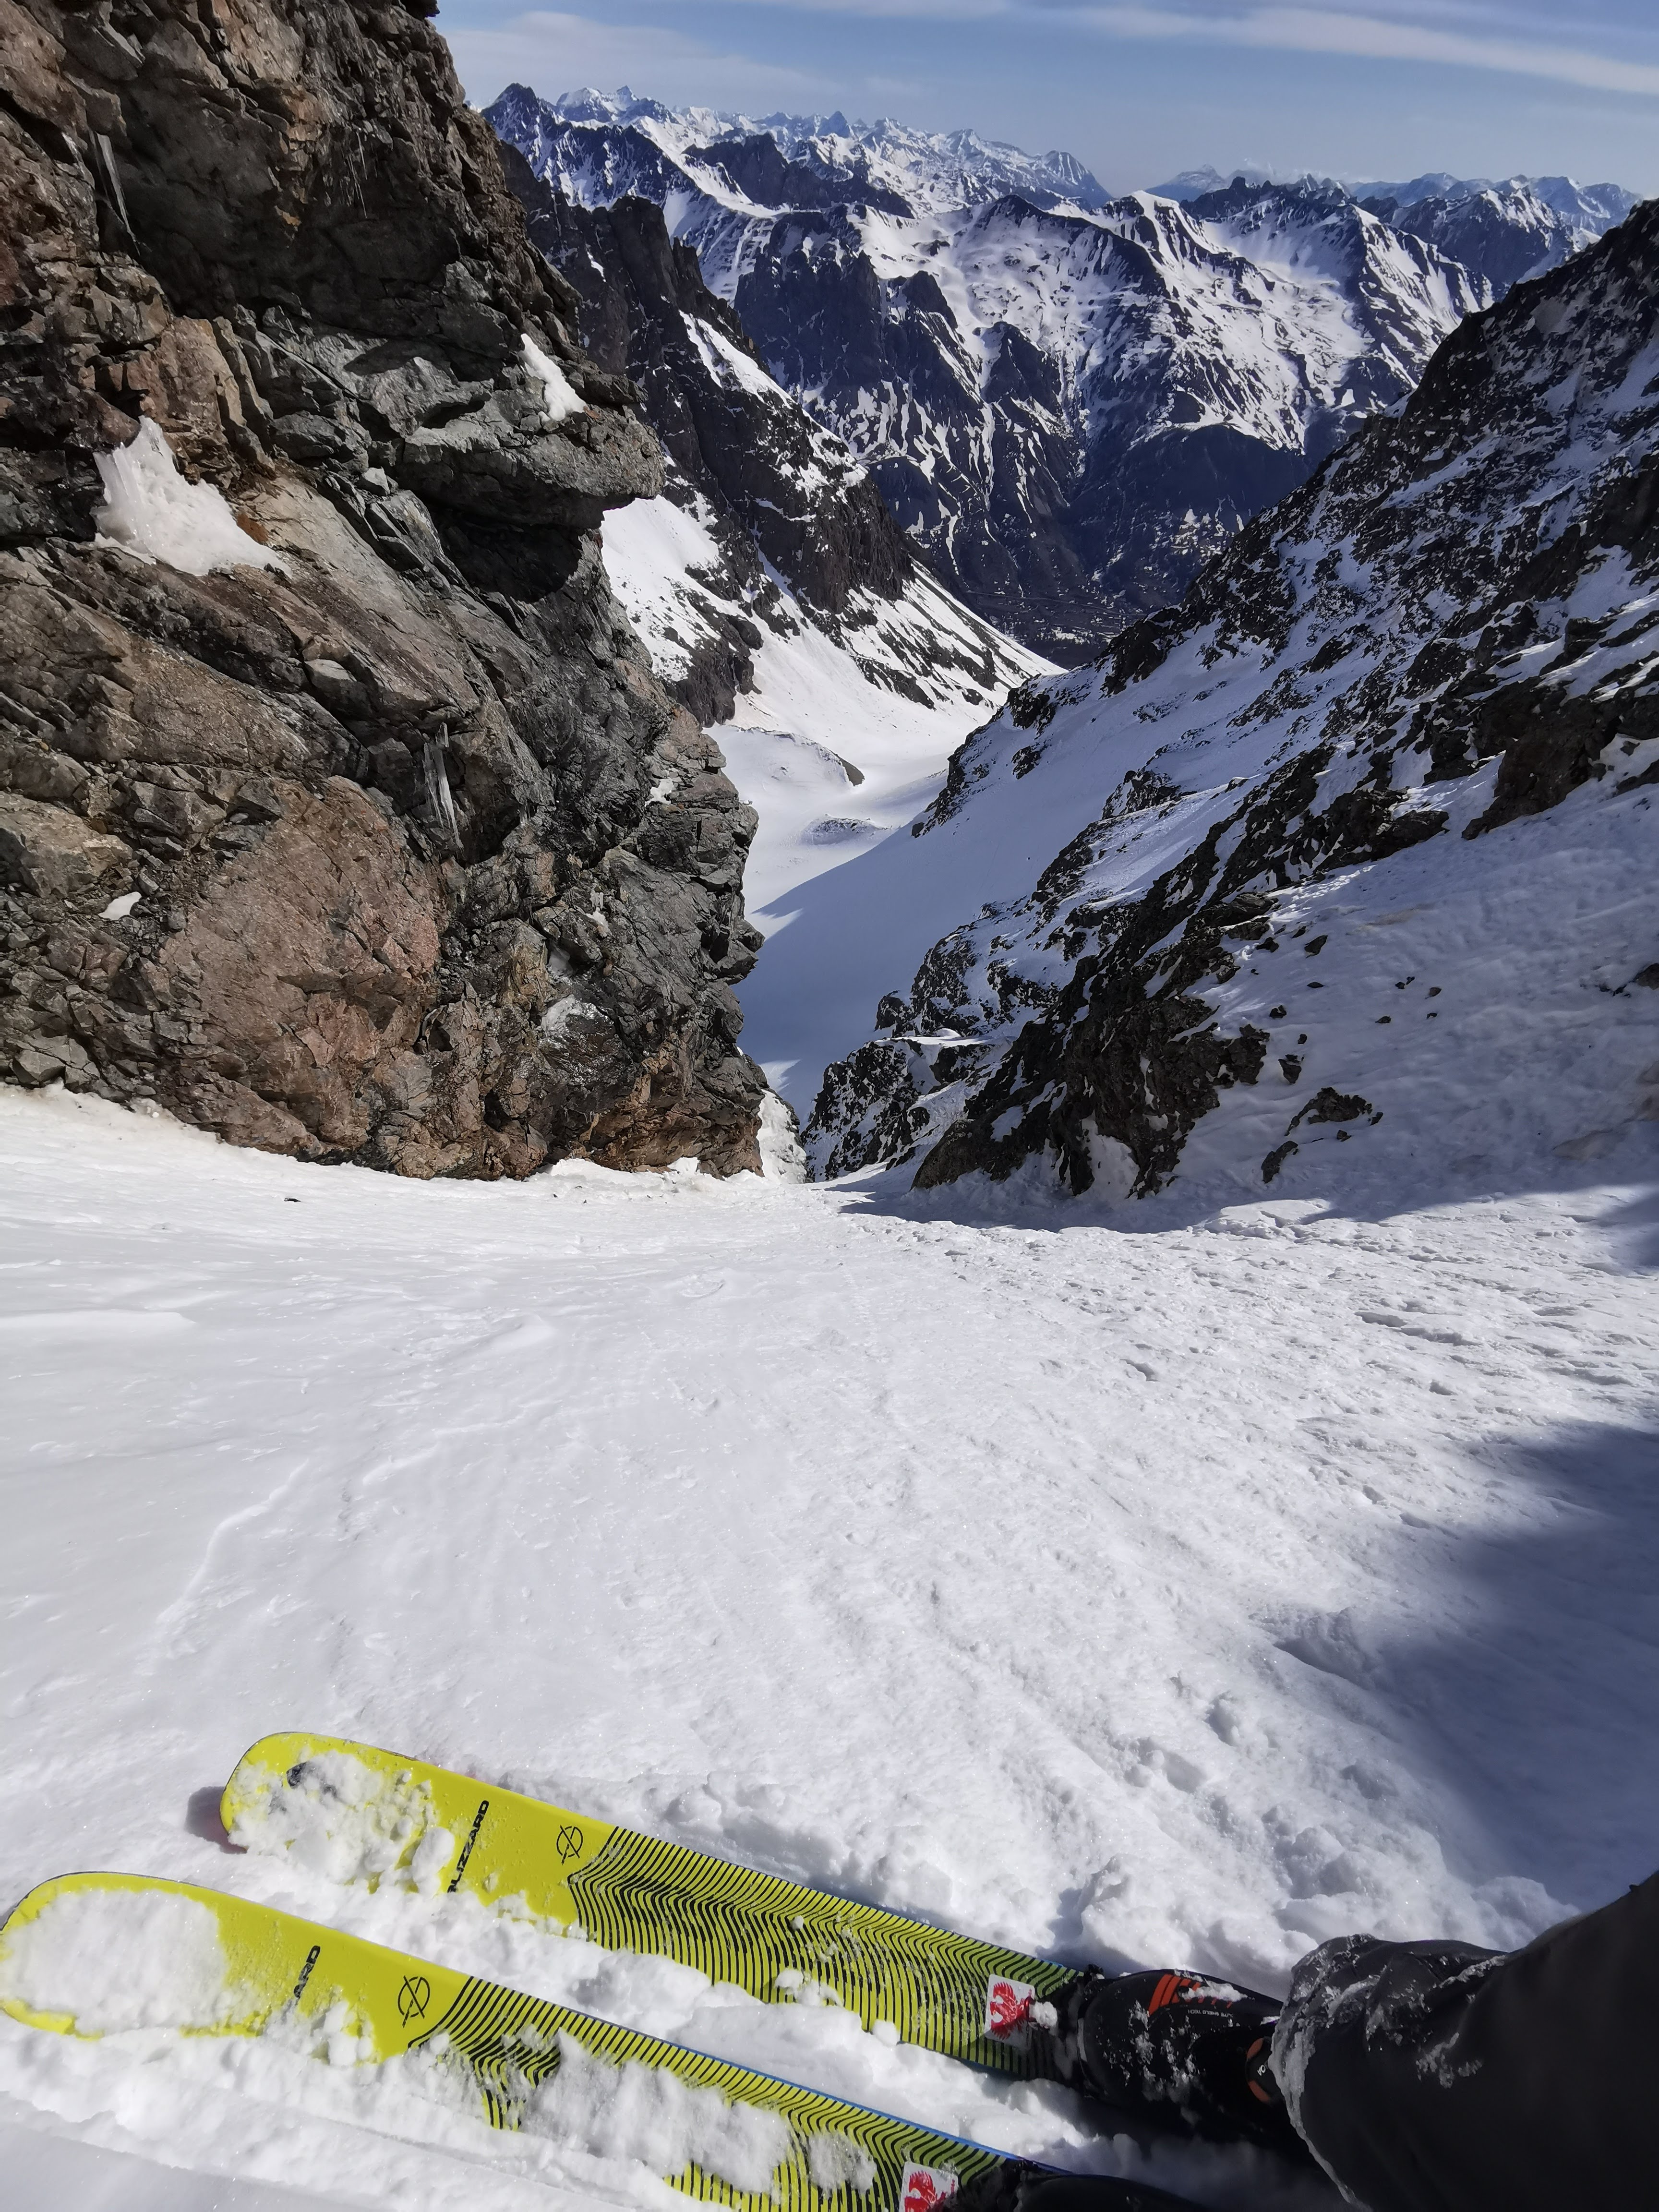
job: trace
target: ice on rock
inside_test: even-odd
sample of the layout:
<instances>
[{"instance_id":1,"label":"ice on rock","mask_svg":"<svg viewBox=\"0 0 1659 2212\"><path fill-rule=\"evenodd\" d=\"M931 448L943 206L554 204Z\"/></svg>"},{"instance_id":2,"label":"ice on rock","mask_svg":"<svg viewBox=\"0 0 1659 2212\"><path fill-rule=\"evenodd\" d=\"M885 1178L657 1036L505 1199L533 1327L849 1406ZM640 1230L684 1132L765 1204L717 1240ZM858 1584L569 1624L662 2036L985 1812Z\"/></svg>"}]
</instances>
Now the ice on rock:
<instances>
[{"instance_id":1,"label":"ice on rock","mask_svg":"<svg viewBox=\"0 0 1659 2212\"><path fill-rule=\"evenodd\" d=\"M281 557L243 531L222 495L210 483L191 483L181 472L167 437L153 418L144 417L130 444L94 456L106 497L96 517L100 535L148 562L160 562L196 576L240 566L284 570Z\"/></svg>"},{"instance_id":2,"label":"ice on rock","mask_svg":"<svg viewBox=\"0 0 1659 2212\"><path fill-rule=\"evenodd\" d=\"M232 2008L226 1962L215 1915L198 1900L173 1893L101 1889L66 1891L48 1903L37 1917L9 1932L0 1960L0 1994L44 2014L71 2017L78 2034L96 2036L140 2028L210 2028L227 2020Z\"/></svg>"}]
</instances>

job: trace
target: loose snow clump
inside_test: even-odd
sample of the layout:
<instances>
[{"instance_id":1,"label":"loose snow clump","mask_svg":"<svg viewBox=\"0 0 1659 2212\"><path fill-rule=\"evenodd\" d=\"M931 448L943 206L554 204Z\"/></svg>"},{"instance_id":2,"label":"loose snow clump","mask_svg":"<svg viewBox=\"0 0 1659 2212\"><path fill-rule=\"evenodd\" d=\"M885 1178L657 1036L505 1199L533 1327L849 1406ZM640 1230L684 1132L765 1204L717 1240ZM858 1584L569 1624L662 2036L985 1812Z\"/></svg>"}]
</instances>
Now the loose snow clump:
<instances>
[{"instance_id":1,"label":"loose snow clump","mask_svg":"<svg viewBox=\"0 0 1659 2212\"><path fill-rule=\"evenodd\" d=\"M639 2160L661 2177L678 2175L691 2162L738 2190L769 2193L775 2169L791 2154L789 2124L779 2115L741 2102L727 2102L716 2087L690 2088L671 2074L631 2062L617 2068L561 2034L558 2070L536 2090L524 2116L526 2129L599 2156Z\"/></svg>"},{"instance_id":2,"label":"loose snow clump","mask_svg":"<svg viewBox=\"0 0 1659 2212\"><path fill-rule=\"evenodd\" d=\"M240 1847L261 1853L291 1852L296 1863L335 1882L377 1881L408 1858L410 1879L422 1893L435 1894L455 1850L455 1838L433 1815L429 1785L406 1771L392 1778L374 1771L348 1752L329 1752L304 1761L290 1778L271 1771L260 1798L238 1813L230 1830L230 1840Z\"/></svg>"},{"instance_id":3,"label":"loose snow clump","mask_svg":"<svg viewBox=\"0 0 1659 2212\"><path fill-rule=\"evenodd\" d=\"M192 575L241 566L283 569L281 558L243 532L222 494L210 483L191 483L182 474L165 434L153 419L145 417L130 444L94 456L106 499L97 517L100 533L148 561L164 562Z\"/></svg>"},{"instance_id":4,"label":"loose snow clump","mask_svg":"<svg viewBox=\"0 0 1659 2212\"><path fill-rule=\"evenodd\" d=\"M522 342L525 354L530 366L543 383L548 416L554 423L586 411L585 404L567 379L561 368L525 333Z\"/></svg>"},{"instance_id":5,"label":"loose snow clump","mask_svg":"<svg viewBox=\"0 0 1659 2212\"><path fill-rule=\"evenodd\" d=\"M860 2193L867 2192L874 2185L877 2171L872 2158L854 2138L832 2129L811 2136L807 2147L809 2171L814 2185L828 2196L844 2185Z\"/></svg>"},{"instance_id":6,"label":"loose snow clump","mask_svg":"<svg viewBox=\"0 0 1659 2212\"><path fill-rule=\"evenodd\" d=\"M140 2028L209 2028L221 2024L230 2014L226 1962L214 1914L193 1899L165 1892L68 1890L9 1936L0 1965L0 1993L40 2013L70 2015L83 2036Z\"/></svg>"}]
</instances>

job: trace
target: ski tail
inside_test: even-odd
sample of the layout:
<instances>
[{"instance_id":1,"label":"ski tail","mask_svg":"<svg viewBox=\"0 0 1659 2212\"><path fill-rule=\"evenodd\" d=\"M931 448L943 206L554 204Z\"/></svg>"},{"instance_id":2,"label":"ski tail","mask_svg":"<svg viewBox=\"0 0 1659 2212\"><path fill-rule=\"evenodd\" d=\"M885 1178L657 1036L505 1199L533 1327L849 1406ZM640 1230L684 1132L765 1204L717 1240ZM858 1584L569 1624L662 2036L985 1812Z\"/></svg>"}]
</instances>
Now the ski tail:
<instances>
[{"instance_id":1,"label":"ski tail","mask_svg":"<svg viewBox=\"0 0 1659 2212\"><path fill-rule=\"evenodd\" d=\"M822 1892L380 1749L325 1735L291 1731L260 1739L244 1755L225 1788L221 1812L230 1838L249 1849L281 1851L305 1836L339 1879L375 1881L392 1875L429 1888L464 1892L582 1931L602 1946L671 1957L770 2002L823 1994L854 2010L866 2027L889 2022L902 2039L1000 2072L1020 2075L1054 2071L1048 2028L1079 1972Z\"/></svg>"},{"instance_id":2,"label":"ski tail","mask_svg":"<svg viewBox=\"0 0 1659 2212\"><path fill-rule=\"evenodd\" d=\"M283 2047L340 2064L398 2065L412 2082L453 2104L458 2079L471 2088L478 2116L495 2127L549 2133L599 2155L635 2155L628 2131L642 2124L665 2179L690 2195L753 2212L918 2212L1011 2163L996 2152L253 1903L196 1886L120 1874L62 1876L30 1892L0 1927L0 2008L35 2028L88 2037L148 2026L198 2034L273 2037ZM659 2077L647 2099L629 2085L635 2069Z\"/></svg>"}]
</instances>

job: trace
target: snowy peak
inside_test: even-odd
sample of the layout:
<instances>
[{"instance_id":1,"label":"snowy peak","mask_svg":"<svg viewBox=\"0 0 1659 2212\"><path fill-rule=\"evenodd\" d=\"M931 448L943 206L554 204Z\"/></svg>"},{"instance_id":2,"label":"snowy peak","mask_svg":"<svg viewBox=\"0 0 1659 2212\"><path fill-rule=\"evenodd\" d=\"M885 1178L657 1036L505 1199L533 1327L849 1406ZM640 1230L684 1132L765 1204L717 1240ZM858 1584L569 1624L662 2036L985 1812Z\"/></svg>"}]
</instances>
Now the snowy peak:
<instances>
[{"instance_id":1,"label":"snowy peak","mask_svg":"<svg viewBox=\"0 0 1659 2212\"><path fill-rule=\"evenodd\" d=\"M1352 185L1356 198L1391 199L1403 211L1430 199L1454 203L1483 193L1529 191L1547 207L1595 237L1619 223L1638 203L1640 196L1610 181L1585 186L1565 176L1533 177L1519 174L1503 179L1460 178L1438 171L1402 181L1372 180Z\"/></svg>"},{"instance_id":2,"label":"snowy peak","mask_svg":"<svg viewBox=\"0 0 1659 2212\"><path fill-rule=\"evenodd\" d=\"M1274 180L1267 172L1247 167L1225 179L1212 168L1190 169L1152 189L1157 195L1202 209L1247 203L1261 192L1353 204L1404 234L1432 244L1498 298L1515 282L1545 273L1619 223L1637 203L1637 195L1610 183L1583 187L1569 178L1459 179L1446 172L1428 173L1404 181L1375 181L1347 186L1327 177Z\"/></svg>"},{"instance_id":3,"label":"snowy peak","mask_svg":"<svg viewBox=\"0 0 1659 2212\"><path fill-rule=\"evenodd\" d=\"M773 376L869 469L887 504L942 579L983 617L1062 661L1086 657L1115 627L1175 595L1246 517L1294 483L1370 410L1402 397L1443 336L1490 295L1429 241L1396 232L1326 179L1272 186L1238 182L1186 205L1143 194L1111 201L1070 155L1029 156L968 133L923 135L892 122L770 117L754 125L616 95L550 104L515 88L490 118L542 176L585 207L606 207L629 192L655 199L676 238L696 250L707 283L734 307Z\"/></svg>"},{"instance_id":4,"label":"snowy peak","mask_svg":"<svg viewBox=\"0 0 1659 2212\"><path fill-rule=\"evenodd\" d=\"M1637 204L1637 196L1611 183L1583 188L1566 177L1533 179L1517 175L1498 184L1487 179L1460 179L1438 173L1395 185L1378 183L1355 188L1364 207L1402 233L1429 241L1490 287L1493 297L1500 297L1516 283L1543 275L1605 234Z\"/></svg>"},{"instance_id":5,"label":"snowy peak","mask_svg":"<svg viewBox=\"0 0 1659 2212\"><path fill-rule=\"evenodd\" d=\"M637 131L681 165L723 142L769 139L784 162L814 175L832 195L843 199L870 196L902 200L916 211L957 208L1018 191L1040 205L1100 206L1109 196L1077 157L1058 149L1035 156L966 129L944 134L917 131L890 118L850 123L843 114L803 116L778 113L758 118L701 107L672 110L623 86L609 95L587 88L545 101L514 85L487 112L500 134L524 149L526 104L534 103L544 130L562 125ZM762 196L756 204L767 206L830 204L818 198L792 202Z\"/></svg>"},{"instance_id":6,"label":"snowy peak","mask_svg":"<svg viewBox=\"0 0 1659 2212\"><path fill-rule=\"evenodd\" d=\"M623 90L547 103L515 87L489 118L542 176L584 207L608 207L631 192L657 202L675 239L696 249L706 283L734 308L773 377L861 463L936 574L983 617L1055 659L1086 659L1108 634L1175 598L1244 521L1289 490L1370 415L1403 398L1446 335L1521 278L1557 265L1589 237L1529 184L1479 188L1449 177L1414 179L1412 202L1386 192L1364 204L1333 179L1188 172L1176 197L1141 192L1111 200L1069 155L1029 155L966 131L927 135L892 122L668 110ZM1627 194L1553 179L1558 197L1609 209Z\"/></svg>"},{"instance_id":7,"label":"snowy peak","mask_svg":"<svg viewBox=\"0 0 1659 2212\"><path fill-rule=\"evenodd\" d=\"M1263 185L1273 181L1271 171L1248 164L1236 167L1224 174L1210 164L1189 168L1163 182L1146 188L1152 195L1185 203L1205 195L1226 190L1231 184Z\"/></svg>"}]
</instances>

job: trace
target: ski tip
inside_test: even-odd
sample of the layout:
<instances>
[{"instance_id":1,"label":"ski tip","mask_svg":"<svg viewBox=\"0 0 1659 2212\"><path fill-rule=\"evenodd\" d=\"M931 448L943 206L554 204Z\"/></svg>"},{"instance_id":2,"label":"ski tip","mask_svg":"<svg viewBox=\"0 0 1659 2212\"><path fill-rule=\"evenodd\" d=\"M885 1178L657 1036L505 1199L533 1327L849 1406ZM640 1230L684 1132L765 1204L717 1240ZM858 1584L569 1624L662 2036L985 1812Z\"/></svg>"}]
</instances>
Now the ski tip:
<instances>
[{"instance_id":1,"label":"ski tip","mask_svg":"<svg viewBox=\"0 0 1659 2212\"><path fill-rule=\"evenodd\" d=\"M356 1751L362 1747L345 1740L317 1730L284 1729L262 1735L248 1746L236 1762L218 1798L218 1818L228 1839L232 1838L234 1821L245 1806L250 1776L288 1773L300 1762L323 1750Z\"/></svg>"}]
</instances>

